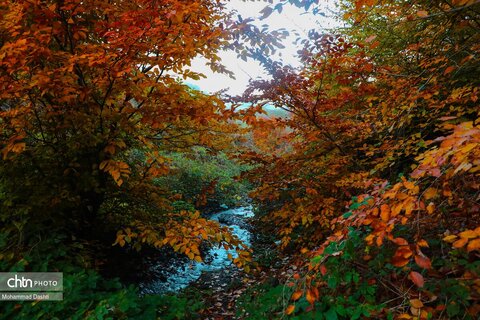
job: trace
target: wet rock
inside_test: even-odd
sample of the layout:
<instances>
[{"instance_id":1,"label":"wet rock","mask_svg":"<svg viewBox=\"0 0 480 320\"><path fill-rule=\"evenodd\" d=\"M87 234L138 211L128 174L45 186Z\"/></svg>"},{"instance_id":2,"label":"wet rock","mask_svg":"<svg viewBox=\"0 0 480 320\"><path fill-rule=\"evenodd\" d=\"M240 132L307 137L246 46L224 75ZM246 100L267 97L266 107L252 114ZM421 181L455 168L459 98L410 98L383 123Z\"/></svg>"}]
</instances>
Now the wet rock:
<instances>
[{"instance_id":1,"label":"wet rock","mask_svg":"<svg viewBox=\"0 0 480 320\"><path fill-rule=\"evenodd\" d=\"M208 248L202 246L200 251L205 252L203 263L189 261L186 257L176 254L172 255L167 259L156 256L147 258L146 269L144 279L139 285L143 294L148 293L159 293L174 292L186 287L194 282L198 287L209 288L222 288L226 287L228 283L231 283L233 278L239 274L240 270L236 269L228 258L228 254L236 255L235 250L226 250L222 247ZM211 215L210 219L219 221L223 225L229 226L234 234L245 243L249 246L251 235L249 229L248 218L253 216L252 207L240 207L242 208L231 209Z\"/></svg>"}]
</instances>

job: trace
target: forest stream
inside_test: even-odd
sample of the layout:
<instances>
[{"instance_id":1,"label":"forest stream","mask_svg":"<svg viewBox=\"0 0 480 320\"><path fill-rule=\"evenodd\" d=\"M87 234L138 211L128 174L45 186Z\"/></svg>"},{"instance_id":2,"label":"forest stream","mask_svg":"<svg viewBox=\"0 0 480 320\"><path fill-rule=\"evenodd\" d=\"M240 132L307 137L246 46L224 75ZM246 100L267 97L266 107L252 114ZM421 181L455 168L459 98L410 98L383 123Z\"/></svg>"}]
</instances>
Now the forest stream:
<instances>
[{"instance_id":1,"label":"forest stream","mask_svg":"<svg viewBox=\"0 0 480 320\"><path fill-rule=\"evenodd\" d=\"M165 265L165 261L150 261L148 273L158 276L139 283L140 292L143 294L161 294L171 292L176 292L198 281L203 275L207 277L213 273L225 270L225 273L229 273L232 265L232 261L228 257L228 253L235 257L237 256L235 250L227 250L222 246L218 247L214 246L206 253L204 262L199 262L182 259L180 262L168 261L168 266ZM214 214L209 218L218 222L223 226L228 226L233 231L231 232L247 245L251 245L251 234L248 228L247 219L253 217L254 214L251 206L245 206L222 211Z\"/></svg>"}]
</instances>

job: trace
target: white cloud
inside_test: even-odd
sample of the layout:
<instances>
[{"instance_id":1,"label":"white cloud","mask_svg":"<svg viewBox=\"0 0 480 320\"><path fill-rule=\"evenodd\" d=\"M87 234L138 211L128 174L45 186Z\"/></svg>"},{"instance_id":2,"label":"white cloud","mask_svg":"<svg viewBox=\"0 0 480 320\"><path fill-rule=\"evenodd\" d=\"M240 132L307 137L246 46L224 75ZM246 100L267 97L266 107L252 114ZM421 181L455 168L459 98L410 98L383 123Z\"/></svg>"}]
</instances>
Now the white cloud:
<instances>
[{"instance_id":1,"label":"white cloud","mask_svg":"<svg viewBox=\"0 0 480 320\"><path fill-rule=\"evenodd\" d=\"M263 20L258 19L261 15L260 12L268 3L261 1L251 1L231 0L227 5L228 9L237 11L244 18L256 18L255 24L260 27L266 23L270 30L283 28L289 32L290 36L282 42L286 47L278 51L274 58L281 59L284 63L297 67L300 65L297 53L299 46L293 43L298 34L301 38L307 37L308 30L313 29L328 29L335 26L335 21L331 18L327 18L318 14L314 15L311 11L307 12L304 10L291 5L285 5L281 13L273 12L270 16ZM219 53L222 59L222 63L231 71L235 74L236 79L232 79L223 74L213 73L206 64L204 59L200 58L195 59L192 64L192 70L205 74L208 78L195 81L189 78L188 82L198 86L204 91L209 92L216 92L223 89L229 88L228 94L241 94L247 86L250 78L269 78L258 62L250 60L246 62L237 57L236 53L229 51ZM322 1L325 9L332 8L333 1Z\"/></svg>"}]
</instances>

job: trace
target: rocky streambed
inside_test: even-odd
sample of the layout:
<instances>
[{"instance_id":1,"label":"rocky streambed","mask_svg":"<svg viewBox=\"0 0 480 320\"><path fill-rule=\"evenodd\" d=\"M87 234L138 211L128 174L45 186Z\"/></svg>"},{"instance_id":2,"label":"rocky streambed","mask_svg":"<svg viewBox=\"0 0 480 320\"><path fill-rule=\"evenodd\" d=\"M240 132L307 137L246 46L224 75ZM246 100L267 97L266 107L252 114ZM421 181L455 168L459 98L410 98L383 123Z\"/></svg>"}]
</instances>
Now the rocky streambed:
<instances>
[{"instance_id":1,"label":"rocky streambed","mask_svg":"<svg viewBox=\"0 0 480 320\"><path fill-rule=\"evenodd\" d=\"M162 294L170 292L176 292L190 285L196 284L203 286L209 283L212 286L217 286L221 287L226 285L225 277L234 278L238 271L232 264L231 260L228 259L228 254L236 255L235 250L227 250L221 246L209 249L205 256L204 262L191 261L183 256L177 255L166 259L156 256L148 257L145 273L149 276L139 281L139 286L141 294ZM212 215L210 219L218 221L221 225L228 226L236 236L246 244L250 246L252 236L249 230L247 219L253 217L252 207L246 206L218 212Z\"/></svg>"}]
</instances>

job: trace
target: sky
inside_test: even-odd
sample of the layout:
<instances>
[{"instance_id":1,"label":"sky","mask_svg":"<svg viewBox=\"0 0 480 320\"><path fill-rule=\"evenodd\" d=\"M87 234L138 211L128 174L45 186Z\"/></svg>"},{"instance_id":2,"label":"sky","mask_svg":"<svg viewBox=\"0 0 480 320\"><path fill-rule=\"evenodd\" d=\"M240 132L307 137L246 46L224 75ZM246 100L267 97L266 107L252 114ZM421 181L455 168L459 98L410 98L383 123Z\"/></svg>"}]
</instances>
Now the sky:
<instances>
[{"instance_id":1,"label":"sky","mask_svg":"<svg viewBox=\"0 0 480 320\"><path fill-rule=\"evenodd\" d=\"M335 26L335 20L318 14L315 15L311 12L307 12L303 9L298 8L292 5L284 5L282 13L274 12L266 19L260 20L261 13L259 12L269 3L262 1L254 1L230 0L227 5L228 10L234 10L245 19L250 17L257 19L253 23L260 27L266 23L270 30L283 28L289 32L290 36L281 43L286 47L279 50L278 54L281 54L281 58L285 64L289 64L295 67L300 66L299 60L296 53L300 47L292 42L297 38L296 32L302 37L307 37L308 30L313 29L321 30L331 28ZM217 92L224 89L228 89L227 93L233 95L239 95L245 90L251 78L268 78L268 76L257 62L250 59L246 62L239 58L235 52L231 51L223 51L218 55L222 58L222 62L235 76L235 80L224 74L214 73L205 64L205 59L198 58L193 61L191 69L194 71L203 73L207 78L198 80L189 79L188 83L195 86L206 92L211 93ZM333 1L329 0L322 0L321 2L325 9L332 8Z\"/></svg>"}]
</instances>

